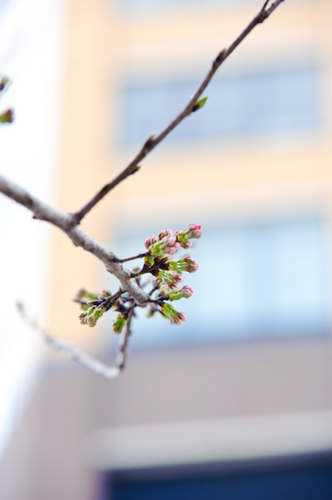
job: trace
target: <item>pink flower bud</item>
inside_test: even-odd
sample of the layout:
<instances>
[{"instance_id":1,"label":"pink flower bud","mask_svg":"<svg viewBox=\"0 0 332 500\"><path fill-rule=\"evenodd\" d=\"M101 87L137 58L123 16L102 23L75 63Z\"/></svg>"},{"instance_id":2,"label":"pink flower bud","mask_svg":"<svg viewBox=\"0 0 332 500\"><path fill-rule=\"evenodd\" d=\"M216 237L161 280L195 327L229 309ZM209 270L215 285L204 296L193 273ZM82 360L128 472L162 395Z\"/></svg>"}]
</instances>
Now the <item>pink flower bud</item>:
<instances>
[{"instance_id":1,"label":"pink flower bud","mask_svg":"<svg viewBox=\"0 0 332 500\"><path fill-rule=\"evenodd\" d=\"M188 248L192 245L189 241L189 240L195 238L199 238L202 236L203 232L200 225L194 224L189 224L188 227L182 230L175 233L177 240L183 248Z\"/></svg>"},{"instance_id":2,"label":"pink flower bud","mask_svg":"<svg viewBox=\"0 0 332 500\"><path fill-rule=\"evenodd\" d=\"M175 242L172 246L168 248L167 252L164 253L167 253L168 255L172 255L176 253L180 248L180 244L177 242Z\"/></svg>"},{"instance_id":3,"label":"pink flower bud","mask_svg":"<svg viewBox=\"0 0 332 500\"><path fill-rule=\"evenodd\" d=\"M177 241L175 236L167 236L162 239L154 244L149 248L151 255L158 257L162 257L166 254L167 255L171 255L175 253L180 247L179 243Z\"/></svg>"},{"instance_id":4,"label":"pink flower bud","mask_svg":"<svg viewBox=\"0 0 332 500\"><path fill-rule=\"evenodd\" d=\"M192 287L186 286L185 285L182 289L174 290L169 292L168 295L170 300L179 300L182 298L189 298L193 295L194 291Z\"/></svg>"},{"instance_id":5,"label":"pink flower bud","mask_svg":"<svg viewBox=\"0 0 332 500\"><path fill-rule=\"evenodd\" d=\"M157 238L154 234L152 237L148 237L145 241L144 244L146 249L149 250L149 248L157 242Z\"/></svg>"},{"instance_id":6,"label":"pink flower bud","mask_svg":"<svg viewBox=\"0 0 332 500\"><path fill-rule=\"evenodd\" d=\"M189 298L193 295L194 291L194 289L192 287L185 285L182 289L181 291L184 298Z\"/></svg>"},{"instance_id":7,"label":"pink flower bud","mask_svg":"<svg viewBox=\"0 0 332 500\"><path fill-rule=\"evenodd\" d=\"M192 245L193 244L189 241L185 242L180 242L180 246L185 249L187 249L191 247Z\"/></svg>"},{"instance_id":8,"label":"pink flower bud","mask_svg":"<svg viewBox=\"0 0 332 500\"><path fill-rule=\"evenodd\" d=\"M184 313L179 312L174 309L172 305L165 303L162 307L162 312L164 313L165 317L169 319L172 323L176 325L181 325L185 320L186 322L186 317Z\"/></svg>"},{"instance_id":9,"label":"pink flower bud","mask_svg":"<svg viewBox=\"0 0 332 500\"><path fill-rule=\"evenodd\" d=\"M169 269L172 270L186 271L187 272L192 273L197 271L199 267L198 263L193 259L188 256L183 259L181 259L177 261L170 261L169 264Z\"/></svg>"},{"instance_id":10,"label":"pink flower bud","mask_svg":"<svg viewBox=\"0 0 332 500\"><path fill-rule=\"evenodd\" d=\"M188 238L191 239L195 238L197 239L201 237L203 233L203 232L201 229L201 225L193 224L189 224L187 229L189 230L188 234Z\"/></svg>"},{"instance_id":11,"label":"pink flower bud","mask_svg":"<svg viewBox=\"0 0 332 500\"><path fill-rule=\"evenodd\" d=\"M166 237L171 236L172 236L173 232L171 229L167 229L169 230L164 230L159 233L158 239L160 240Z\"/></svg>"},{"instance_id":12,"label":"pink flower bud","mask_svg":"<svg viewBox=\"0 0 332 500\"><path fill-rule=\"evenodd\" d=\"M172 317L171 322L176 325L181 325L185 320L186 322L186 317L184 313L178 312L177 315Z\"/></svg>"},{"instance_id":13,"label":"pink flower bud","mask_svg":"<svg viewBox=\"0 0 332 500\"><path fill-rule=\"evenodd\" d=\"M172 289L176 289L178 284L182 281L182 276L181 274L176 272L177 271L160 271L158 275L159 280L164 283L172 290Z\"/></svg>"}]
</instances>

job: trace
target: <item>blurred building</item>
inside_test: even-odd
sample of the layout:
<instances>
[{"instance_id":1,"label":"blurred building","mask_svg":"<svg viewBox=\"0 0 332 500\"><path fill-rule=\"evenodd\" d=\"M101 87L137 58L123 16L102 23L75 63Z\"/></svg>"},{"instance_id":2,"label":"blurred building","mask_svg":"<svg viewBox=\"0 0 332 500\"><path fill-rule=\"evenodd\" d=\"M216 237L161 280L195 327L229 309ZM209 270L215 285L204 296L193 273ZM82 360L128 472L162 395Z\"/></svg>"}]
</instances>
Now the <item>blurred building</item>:
<instances>
[{"instance_id":1,"label":"blurred building","mask_svg":"<svg viewBox=\"0 0 332 500\"><path fill-rule=\"evenodd\" d=\"M166 228L179 229L192 222L203 224L204 236L193 249L193 256L200 264L200 272L187 278L196 295L178 309L185 311L189 321L177 328L161 318L136 320L127 369L117 381L107 381L88 372L60 354L45 353L43 376L22 417L0 465L5 500L37 500L202 498L327 499L332 498L332 349L331 204L332 39L330 27L332 8L328 0L292 2L285 1L264 25L257 27L222 67L205 93L210 97L203 108L185 120L142 164L142 169L111 192L82 222L82 229L123 257L143 251L143 239ZM204 2L181 0L68 0L65 5L65 54L61 112L56 206L68 212L76 211L131 160L147 138L164 127L183 108L204 77L217 53L236 38L263 4L257 0L208 0ZM103 318L94 330L79 326L77 306L71 300L79 287L98 291L116 286L96 259L76 248L60 232L54 231L46 324L51 333L75 343L112 365L116 341L110 329L111 321Z\"/></svg>"}]
</instances>

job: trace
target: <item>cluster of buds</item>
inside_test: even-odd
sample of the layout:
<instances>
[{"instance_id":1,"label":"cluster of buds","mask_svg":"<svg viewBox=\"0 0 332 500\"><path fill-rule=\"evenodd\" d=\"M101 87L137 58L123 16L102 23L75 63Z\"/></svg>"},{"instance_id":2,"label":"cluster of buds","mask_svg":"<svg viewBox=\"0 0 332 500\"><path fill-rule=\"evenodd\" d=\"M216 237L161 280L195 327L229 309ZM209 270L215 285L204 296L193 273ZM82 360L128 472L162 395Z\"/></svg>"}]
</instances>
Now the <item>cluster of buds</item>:
<instances>
[{"instance_id":1,"label":"cluster of buds","mask_svg":"<svg viewBox=\"0 0 332 500\"><path fill-rule=\"evenodd\" d=\"M193 239L197 239L201 237L203 233L202 228L201 230L201 225L193 224L189 224L187 228L183 230L179 231L178 230L175 234L177 240L181 247L186 249L193 245L192 244L189 240Z\"/></svg>"},{"instance_id":2,"label":"cluster of buds","mask_svg":"<svg viewBox=\"0 0 332 500\"><path fill-rule=\"evenodd\" d=\"M79 289L74 300L79 303L81 308L84 312L79 315L79 319L81 324L85 324L90 327L94 327L97 322L107 309L107 299L111 296L111 292L104 290L99 294L90 292L84 289ZM88 299L88 302L83 300L84 299Z\"/></svg>"},{"instance_id":3,"label":"cluster of buds","mask_svg":"<svg viewBox=\"0 0 332 500\"><path fill-rule=\"evenodd\" d=\"M154 235L146 239L144 244L150 255L154 257L163 257L166 255L172 255L180 249L180 245L177 241L176 237L173 235L173 231L169 229L161 232L158 237L158 238Z\"/></svg>"},{"instance_id":4,"label":"cluster of buds","mask_svg":"<svg viewBox=\"0 0 332 500\"><path fill-rule=\"evenodd\" d=\"M194 292L193 288L187 285L180 287L183 272L193 273L197 271L199 267L198 263L188 255L176 260L169 260L180 248L188 249L192 244L190 240L200 238L203 233L200 225L191 224L186 228L174 233L170 228L159 233L158 237L154 235L147 238L144 244L147 251L145 253L119 262L123 262L140 257L146 259L141 269L137 268L132 271L132 276L136 281L137 286L141 286L140 277L148 273L153 276L153 287L149 293L150 299L150 305L148 309L148 317L153 316L157 311L176 325L181 325L186 319L185 314L177 311L168 301L175 301L184 298L190 298ZM129 332L130 326L130 319L133 314L133 310L137 305L134 298L121 290L112 296L111 292L105 291L95 294L82 289L77 292L76 300L83 310L79 317L81 323L94 327L101 316L110 309L115 310L118 314L113 322L112 329L115 334L120 334L126 325Z\"/></svg>"},{"instance_id":5,"label":"cluster of buds","mask_svg":"<svg viewBox=\"0 0 332 500\"><path fill-rule=\"evenodd\" d=\"M174 233L171 229L165 230L159 233L158 237L154 235L146 239L145 246L147 253L145 259L144 271L149 272L157 277L156 292L159 288L159 293L156 298L156 302L160 304L160 312L174 324L181 324L186 319L184 314L176 311L171 305L165 303L166 299L172 301L192 297L194 290L187 285L179 289L179 285L182 280L182 273L185 271L189 273L196 272L199 267L198 263L188 255L178 260L170 260L169 257L175 254L180 248L187 249L193 245L190 240L200 238L203 233L200 225L194 224L190 224L184 229ZM148 316L151 317L159 309L154 306L149 309Z\"/></svg>"},{"instance_id":6,"label":"cluster of buds","mask_svg":"<svg viewBox=\"0 0 332 500\"><path fill-rule=\"evenodd\" d=\"M180 325L186 318L184 314L176 311L171 305L165 303L166 299L172 301L191 297L194 291L192 287L186 286L179 288L179 285L182 280L182 273L185 271L189 273L196 272L199 267L198 263L188 255L178 260L170 260L169 257L174 254L181 248L186 249L193 245L190 240L200 238L203 233L200 225L191 224L186 228L174 233L170 229L161 232L157 237L154 235L145 241L145 247L148 251L145 261L148 271L150 265L150 272L157 277L157 283L156 287L159 292L155 300L160 304L160 312L174 324ZM157 311L156 307L152 307L148 312L149 318Z\"/></svg>"},{"instance_id":7,"label":"cluster of buds","mask_svg":"<svg viewBox=\"0 0 332 500\"><path fill-rule=\"evenodd\" d=\"M107 311L112 308L119 313L113 322L112 329L115 334L120 334L127 322L128 310L124 304L126 298L121 297L122 291L112 296L111 292L104 290L99 294L89 292L85 289L81 289L76 293L75 301L79 303L84 312L79 315L80 324L85 324L93 328L102 315ZM82 300L84 299L88 299L88 301Z\"/></svg>"},{"instance_id":8,"label":"cluster of buds","mask_svg":"<svg viewBox=\"0 0 332 500\"><path fill-rule=\"evenodd\" d=\"M147 238L144 244L151 257L163 257L166 255L172 255L178 251L181 247L186 249L193 245L189 240L193 239L197 239L201 237L203 233L200 225L193 224L189 224L188 227L180 231L173 232L171 229L165 230L159 233L158 238L154 235Z\"/></svg>"},{"instance_id":9,"label":"cluster of buds","mask_svg":"<svg viewBox=\"0 0 332 500\"><path fill-rule=\"evenodd\" d=\"M90 327L94 327L96 324L99 318L104 314L105 310L103 307L100 307L92 306L79 315L79 317L81 324L85 324L89 326Z\"/></svg>"}]
</instances>

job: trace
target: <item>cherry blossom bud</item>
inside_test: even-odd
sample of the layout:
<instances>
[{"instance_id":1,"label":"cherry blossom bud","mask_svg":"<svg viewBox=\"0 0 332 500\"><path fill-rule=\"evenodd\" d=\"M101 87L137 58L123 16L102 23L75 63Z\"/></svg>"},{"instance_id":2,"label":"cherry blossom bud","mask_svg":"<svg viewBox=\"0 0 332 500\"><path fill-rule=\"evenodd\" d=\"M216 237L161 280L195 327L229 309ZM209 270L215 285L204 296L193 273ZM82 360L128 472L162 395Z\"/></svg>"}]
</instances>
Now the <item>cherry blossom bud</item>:
<instances>
[{"instance_id":1,"label":"cherry blossom bud","mask_svg":"<svg viewBox=\"0 0 332 500\"><path fill-rule=\"evenodd\" d=\"M202 234L203 234L203 230L201 229L201 225L193 224L189 224L187 229L189 230L188 237L190 239L192 239L197 238L195 239L201 238Z\"/></svg>"},{"instance_id":2,"label":"cherry blossom bud","mask_svg":"<svg viewBox=\"0 0 332 500\"><path fill-rule=\"evenodd\" d=\"M180 247L180 245L177 241L175 236L166 236L166 237L156 243L149 248L149 252L150 251L152 256L158 257L162 257L166 254L167 255L171 255L178 251Z\"/></svg>"},{"instance_id":3,"label":"cherry blossom bud","mask_svg":"<svg viewBox=\"0 0 332 500\"><path fill-rule=\"evenodd\" d=\"M104 314L105 310L103 307L99 307L95 308L95 310L93 314L93 316L96 320L96 321Z\"/></svg>"},{"instance_id":4,"label":"cherry blossom bud","mask_svg":"<svg viewBox=\"0 0 332 500\"><path fill-rule=\"evenodd\" d=\"M170 229L166 230L164 230L159 233L158 239L160 240L166 237L172 236L173 235L173 231Z\"/></svg>"},{"instance_id":5,"label":"cherry blossom bud","mask_svg":"<svg viewBox=\"0 0 332 500\"><path fill-rule=\"evenodd\" d=\"M192 287L188 286L184 286L182 289L174 290L171 291L168 295L170 300L178 300L182 298L189 298L193 295L194 291Z\"/></svg>"},{"instance_id":6,"label":"cherry blossom bud","mask_svg":"<svg viewBox=\"0 0 332 500\"><path fill-rule=\"evenodd\" d=\"M184 249L188 249L188 248L192 247L192 243L189 241L185 242L181 241L183 242L180 242L180 246Z\"/></svg>"},{"instance_id":7,"label":"cherry blossom bud","mask_svg":"<svg viewBox=\"0 0 332 500\"><path fill-rule=\"evenodd\" d=\"M166 303L161 307L162 311L167 319L169 319L172 323L176 325L181 325L185 320L186 322L186 318L185 314L177 311L171 305L167 303Z\"/></svg>"},{"instance_id":8,"label":"cherry blossom bud","mask_svg":"<svg viewBox=\"0 0 332 500\"><path fill-rule=\"evenodd\" d=\"M122 315L120 315L122 314L118 315L115 321L113 322L112 329L115 334L120 334L122 331L127 322L126 318Z\"/></svg>"},{"instance_id":9,"label":"cherry blossom bud","mask_svg":"<svg viewBox=\"0 0 332 500\"><path fill-rule=\"evenodd\" d=\"M90 327L94 327L96 325L97 321L95 317L93 316L88 316L86 319L85 323Z\"/></svg>"},{"instance_id":10,"label":"cherry blossom bud","mask_svg":"<svg viewBox=\"0 0 332 500\"><path fill-rule=\"evenodd\" d=\"M191 273L195 272L198 270L199 266L197 262L193 259L191 257L187 256L177 261L169 261L169 269L173 271L181 271L179 272L185 271Z\"/></svg>"},{"instance_id":11,"label":"cherry blossom bud","mask_svg":"<svg viewBox=\"0 0 332 500\"><path fill-rule=\"evenodd\" d=\"M182 276L181 274L176 272L177 271L159 271L158 277L160 281L167 285L171 290L176 289L178 285L182 280Z\"/></svg>"},{"instance_id":12,"label":"cherry blossom bud","mask_svg":"<svg viewBox=\"0 0 332 500\"><path fill-rule=\"evenodd\" d=\"M179 231L178 230L175 234L177 240L183 248L188 248L192 244L188 241L191 239L196 239L201 237L203 233L201 229L201 225L193 224L189 224L187 228L183 230Z\"/></svg>"},{"instance_id":13,"label":"cherry blossom bud","mask_svg":"<svg viewBox=\"0 0 332 500\"><path fill-rule=\"evenodd\" d=\"M147 250L158 241L157 237L154 235L151 237L149 237L145 240L144 245Z\"/></svg>"},{"instance_id":14,"label":"cherry blossom bud","mask_svg":"<svg viewBox=\"0 0 332 500\"><path fill-rule=\"evenodd\" d=\"M84 324L82 325L86 324L85 317L87 316L87 312L83 313L81 313L78 318L79 318L81 324Z\"/></svg>"}]
</instances>

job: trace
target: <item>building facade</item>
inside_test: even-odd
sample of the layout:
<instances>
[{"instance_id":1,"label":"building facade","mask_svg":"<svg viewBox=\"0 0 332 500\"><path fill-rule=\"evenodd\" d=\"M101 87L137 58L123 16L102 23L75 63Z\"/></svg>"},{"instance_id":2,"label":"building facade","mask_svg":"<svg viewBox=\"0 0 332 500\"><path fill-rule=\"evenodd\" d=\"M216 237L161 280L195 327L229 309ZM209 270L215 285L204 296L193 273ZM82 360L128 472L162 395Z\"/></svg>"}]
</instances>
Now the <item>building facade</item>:
<instances>
[{"instance_id":1,"label":"building facade","mask_svg":"<svg viewBox=\"0 0 332 500\"><path fill-rule=\"evenodd\" d=\"M331 250L332 180L331 176L332 66L331 6L328 0L284 2L264 24L256 28L224 64L205 93L210 97L203 109L191 116L143 161L141 170L114 189L84 220L81 228L122 257L142 251L145 237L168 227L179 229L192 222L203 224L204 236L192 250L201 270L186 281L195 288L195 295L183 306L189 321L181 328L162 320L138 318L131 344L127 369L118 380L109 382L85 371L60 355L46 355L44 377L25 413L2 464L9 500L108 498L178 498L174 481L182 479L183 498L196 498L190 485L214 498L244 498L229 482L231 475L248 478L249 471L303 470L303 476L318 478L331 466L332 431ZM195 2L164 0L90 1L69 0L66 5L66 20L63 100L56 205L73 213L126 166L152 132L158 132L182 109L205 75L217 53L233 41L261 7L261 1L219 1ZM116 286L96 259L74 247L61 233L54 232L52 264L46 325L51 332L86 349L112 364L116 340L107 319L92 330L79 325L77 306L70 300L80 286L97 291ZM287 487L299 492L299 483L280 478L279 498L286 498ZM319 498L330 498L331 481L326 479ZM11 479L18 469L23 470L21 483L14 486ZM220 486L207 484L207 477L220 478ZM259 477L252 491L264 491Z\"/></svg>"}]
</instances>

